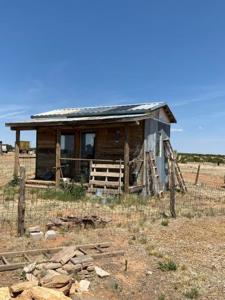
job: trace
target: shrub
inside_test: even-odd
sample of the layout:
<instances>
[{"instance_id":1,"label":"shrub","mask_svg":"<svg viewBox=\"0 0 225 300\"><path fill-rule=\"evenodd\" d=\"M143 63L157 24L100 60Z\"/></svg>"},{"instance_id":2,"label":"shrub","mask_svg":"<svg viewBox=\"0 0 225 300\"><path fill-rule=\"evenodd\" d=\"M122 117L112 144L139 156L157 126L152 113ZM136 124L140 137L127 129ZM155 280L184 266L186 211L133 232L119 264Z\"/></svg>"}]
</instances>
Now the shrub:
<instances>
[{"instance_id":1,"label":"shrub","mask_svg":"<svg viewBox=\"0 0 225 300\"><path fill-rule=\"evenodd\" d=\"M169 262L159 262L159 269L162 271L175 271L177 270L177 266L176 263L171 260L167 261Z\"/></svg>"},{"instance_id":2,"label":"shrub","mask_svg":"<svg viewBox=\"0 0 225 300\"><path fill-rule=\"evenodd\" d=\"M189 299L197 299L199 296L199 290L198 292L197 288L192 288L192 289L184 293L184 296Z\"/></svg>"},{"instance_id":3,"label":"shrub","mask_svg":"<svg viewBox=\"0 0 225 300\"><path fill-rule=\"evenodd\" d=\"M83 185L75 185L71 184L70 186L64 186L59 189L48 189L42 192L41 196L45 199L53 199L63 201L77 201L82 199L85 197L86 191Z\"/></svg>"},{"instance_id":4,"label":"shrub","mask_svg":"<svg viewBox=\"0 0 225 300\"><path fill-rule=\"evenodd\" d=\"M163 226L168 226L169 222L169 220L167 219L162 219L161 224Z\"/></svg>"}]
</instances>

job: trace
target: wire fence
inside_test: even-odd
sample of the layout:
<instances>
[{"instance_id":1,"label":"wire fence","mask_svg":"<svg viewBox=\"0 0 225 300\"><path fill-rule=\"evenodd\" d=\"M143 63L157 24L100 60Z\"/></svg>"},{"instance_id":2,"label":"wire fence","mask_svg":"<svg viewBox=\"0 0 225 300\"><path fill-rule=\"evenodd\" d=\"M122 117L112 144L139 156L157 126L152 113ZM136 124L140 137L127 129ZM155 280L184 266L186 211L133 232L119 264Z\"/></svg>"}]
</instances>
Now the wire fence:
<instances>
[{"instance_id":1,"label":"wire fence","mask_svg":"<svg viewBox=\"0 0 225 300\"><path fill-rule=\"evenodd\" d=\"M94 215L111 221L111 226L118 225L124 225L131 223L147 220L154 222L157 219L168 217L170 216L169 203L169 194L167 193L161 198L142 198L141 196L133 195L118 198L114 197L110 197L100 198L95 196L91 197L86 196L78 200L65 199L63 200L52 199L52 197L48 197L48 191L26 189L26 200L25 221L26 227L38 225L44 230L52 217L61 217L74 216L81 217ZM180 193L176 193L176 209L177 217L185 217L189 218L207 216L225 215L225 192L223 189L211 188L204 186L195 186L188 183L188 192L184 195ZM0 196L0 231L15 233L17 226L18 196L18 189L5 189Z\"/></svg>"},{"instance_id":2,"label":"wire fence","mask_svg":"<svg viewBox=\"0 0 225 300\"><path fill-rule=\"evenodd\" d=\"M26 188L26 195L25 223L26 227L38 225L44 230L52 217L73 216L81 217L93 215L112 221L110 226L119 226L137 222L142 222L148 220L153 222L157 219L165 218L170 216L170 207L169 209L170 197L169 192L164 194L163 198L156 198L152 197L145 198L139 195L132 195L116 197L114 196L102 197L82 195L58 197L57 191L53 189L44 189L46 190ZM215 171L204 170L200 173L198 185L194 185L198 166L196 165L191 169L186 166L181 166L182 171L187 184L188 192L184 194L176 192L176 211L177 217L184 217L191 218L196 217L225 215L225 192L223 180L223 167ZM19 187L7 185L0 190L0 232L9 232L15 235L17 227L18 209ZM13 161L6 156L0 159L0 164L1 176L4 177L2 182L6 183L12 179L13 173ZM35 157L30 159L24 158L20 160L20 165L26 166L26 173L31 177L35 169ZM2 168L3 158L8 167Z\"/></svg>"}]
</instances>

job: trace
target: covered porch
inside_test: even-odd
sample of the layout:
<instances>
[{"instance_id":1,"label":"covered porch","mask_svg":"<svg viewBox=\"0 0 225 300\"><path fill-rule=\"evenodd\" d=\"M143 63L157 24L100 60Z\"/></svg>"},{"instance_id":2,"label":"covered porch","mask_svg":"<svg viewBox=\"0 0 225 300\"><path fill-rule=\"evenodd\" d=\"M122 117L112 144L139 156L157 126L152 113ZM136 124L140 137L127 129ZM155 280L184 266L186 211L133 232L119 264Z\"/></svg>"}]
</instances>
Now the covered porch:
<instances>
[{"instance_id":1,"label":"covered porch","mask_svg":"<svg viewBox=\"0 0 225 300\"><path fill-rule=\"evenodd\" d=\"M19 146L21 130L36 130L36 153L35 170L32 177L28 176L27 181L28 185L40 187L49 186L54 186L59 187L62 182L77 183L81 183L86 186L89 192L95 193L99 191L106 193L114 193L116 194L142 191L144 184L144 121L140 120L129 120L129 122L97 122L89 124L69 124L39 124L34 126L12 127L16 132L14 176L18 176L19 166L24 163L24 159L19 155Z\"/></svg>"}]
</instances>

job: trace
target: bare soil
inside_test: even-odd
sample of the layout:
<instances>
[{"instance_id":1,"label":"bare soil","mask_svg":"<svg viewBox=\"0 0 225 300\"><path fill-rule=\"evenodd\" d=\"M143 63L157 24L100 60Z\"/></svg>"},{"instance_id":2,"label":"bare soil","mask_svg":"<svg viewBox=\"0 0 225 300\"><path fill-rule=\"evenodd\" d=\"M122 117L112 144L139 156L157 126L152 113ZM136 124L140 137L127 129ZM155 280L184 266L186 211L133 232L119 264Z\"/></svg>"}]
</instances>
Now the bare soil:
<instances>
[{"instance_id":1,"label":"bare soil","mask_svg":"<svg viewBox=\"0 0 225 300\"><path fill-rule=\"evenodd\" d=\"M224 283L225 270L224 266L225 256L224 246L225 242L225 219L222 217L204 217L191 219L185 218L180 218L176 220L170 219L168 226L162 226L159 220L154 222L148 221L125 226L113 226L109 225L105 228L74 231L62 234L54 241L33 242L30 238L18 238L10 236L1 236L0 241L1 251L41 248L80 243L90 243L108 241L112 241L114 249L124 249L126 253L125 257L106 259L97 261L95 263L111 273L111 277L104 279L95 278L91 283L91 292L100 299L148 299L158 300L161 296L165 296L165 299L187 299L184 294L194 288L200 293L198 299L224 299L225 288ZM0 285L5 286L18 281L20 277L20 271L6 272L0 274ZM171 260L177 264L177 271L163 271L159 269L159 262L166 262ZM125 272L125 260L128 260L128 270Z\"/></svg>"},{"instance_id":2,"label":"bare soil","mask_svg":"<svg viewBox=\"0 0 225 300\"><path fill-rule=\"evenodd\" d=\"M224 188L225 186L224 177L225 179L225 165L222 165L218 166L214 164L206 163L202 164L201 163L200 173L198 183L201 184L211 187L220 187ZM195 183L196 176L198 167L198 163L188 163L186 164L179 164L181 168L185 181L192 183Z\"/></svg>"},{"instance_id":3,"label":"bare soil","mask_svg":"<svg viewBox=\"0 0 225 300\"><path fill-rule=\"evenodd\" d=\"M90 229L78 229L60 233L56 240L35 242L28 237L19 238L4 232L0 236L0 252L61 246L65 245L111 241L115 249L123 249L126 253L125 257L121 257L96 261L96 265L100 266L111 274L109 278L101 279L96 277L91 280L91 292L98 299L119 299L128 300L132 299L155 300L174 300L191 299L190 295L195 294L196 299L205 300L223 300L225 293L225 217L212 214L210 216L192 217L196 214L188 214L184 218L181 213L177 219L168 219L168 226L162 226L161 220L153 217L134 219L131 223L121 217L119 222L113 221L104 228ZM223 180L225 172L225 166L203 165L198 182L205 185L209 188L201 194L201 198L197 195L200 207L204 210L213 206L222 206L224 201L215 194L214 203L207 193L217 187L223 187ZM0 162L0 184L5 184L11 178L13 167L13 154L8 154ZM0 273L0 286L7 286L21 279L21 270ZM194 182L198 164L185 164L181 166L185 180ZM167 263L170 261L174 262L178 269L164 271L160 269L159 263ZM127 270L124 269L126 260L128 264ZM192 200L188 198L188 203L192 205ZM52 210L60 208L52 207Z\"/></svg>"}]
</instances>

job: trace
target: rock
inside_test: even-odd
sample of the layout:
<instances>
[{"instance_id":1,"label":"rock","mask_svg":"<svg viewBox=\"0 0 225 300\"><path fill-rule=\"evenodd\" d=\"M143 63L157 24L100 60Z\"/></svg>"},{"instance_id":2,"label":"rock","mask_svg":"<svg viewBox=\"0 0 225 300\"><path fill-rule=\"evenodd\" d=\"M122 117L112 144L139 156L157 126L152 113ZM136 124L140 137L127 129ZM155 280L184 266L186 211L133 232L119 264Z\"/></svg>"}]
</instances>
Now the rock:
<instances>
[{"instance_id":1,"label":"rock","mask_svg":"<svg viewBox=\"0 0 225 300\"><path fill-rule=\"evenodd\" d=\"M69 273L74 273L78 272L82 269L82 265L80 264L75 265L71 263L69 263L65 265L61 268Z\"/></svg>"},{"instance_id":2,"label":"rock","mask_svg":"<svg viewBox=\"0 0 225 300\"><path fill-rule=\"evenodd\" d=\"M41 263L36 265L36 270L40 270L44 269L45 263Z\"/></svg>"},{"instance_id":3,"label":"rock","mask_svg":"<svg viewBox=\"0 0 225 300\"><path fill-rule=\"evenodd\" d=\"M32 273L28 273L26 274L26 278L28 281L37 282L38 282L37 276L36 278Z\"/></svg>"},{"instance_id":4,"label":"rock","mask_svg":"<svg viewBox=\"0 0 225 300\"><path fill-rule=\"evenodd\" d=\"M34 277L35 276L38 276L39 275L41 271L37 269L36 268L33 272Z\"/></svg>"},{"instance_id":5,"label":"rock","mask_svg":"<svg viewBox=\"0 0 225 300\"><path fill-rule=\"evenodd\" d=\"M69 294L72 283L73 282L69 282L69 283L61 288L58 288L57 290L62 292L66 295L68 296Z\"/></svg>"},{"instance_id":6,"label":"rock","mask_svg":"<svg viewBox=\"0 0 225 300\"><path fill-rule=\"evenodd\" d=\"M10 300L11 299L9 289L8 287L3 287L1 288L0 289L0 300Z\"/></svg>"},{"instance_id":7,"label":"rock","mask_svg":"<svg viewBox=\"0 0 225 300\"><path fill-rule=\"evenodd\" d=\"M31 289L23 292L18 299L23 300L28 300L29 298L27 297L31 296L30 297L30 300L70 300L72 299L68 297L63 294L62 292L55 290L43 287L35 287ZM28 298L21 298L22 296L26 297Z\"/></svg>"},{"instance_id":8,"label":"rock","mask_svg":"<svg viewBox=\"0 0 225 300\"><path fill-rule=\"evenodd\" d=\"M42 239L43 237L43 232L39 231L41 232L32 232L31 231L30 236L33 240L38 241Z\"/></svg>"},{"instance_id":9,"label":"rock","mask_svg":"<svg viewBox=\"0 0 225 300\"><path fill-rule=\"evenodd\" d=\"M63 274L68 275L68 272L62 268L59 268L55 270L60 274Z\"/></svg>"},{"instance_id":10,"label":"rock","mask_svg":"<svg viewBox=\"0 0 225 300\"><path fill-rule=\"evenodd\" d=\"M35 270L36 266L36 262L33 263L28 265L23 268L23 271L26 273L31 273Z\"/></svg>"},{"instance_id":11,"label":"rock","mask_svg":"<svg viewBox=\"0 0 225 300\"><path fill-rule=\"evenodd\" d=\"M111 275L109 274L111 273L109 273L105 271L99 267L95 266L95 271L97 275L101 278L103 278Z\"/></svg>"},{"instance_id":12,"label":"rock","mask_svg":"<svg viewBox=\"0 0 225 300\"><path fill-rule=\"evenodd\" d=\"M90 281L86 280L81 280L79 283L78 288L78 292L82 292L80 293L84 292L88 292L89 291Z\"/></svg>"},{"instance_id":13,"label":"rock","mask_svg":"<svg viewBox=\"0 0 225 300\"><path fill-rule=\"evenodd\" d=\"M42 286L49 288L61 288L65 286L70 283L71 283L72 286L72 281L71 277L67 275L64 275L60 274L62 275L57 275L48 280L43 283L42 282Z\"/></svg>"},{"instance_id":14,"label":"rock","mask_svg":"<svg viewBox=\"0 0 225 300\"><path fill-rule=\"evenodd\" d=\"M47 270L54 270L59 268L63 266L59 263L55 263L51 262L49 263L47 263L43 264L43 268Z\"/></svg>"},{"instance_id":15,"label":"rock","mask_svg":"<svg viewBox=\"0 0 225 300\"><path fill-rule=\"evenodd\" d=\"M43 274L39 273L39 277L40 276L42 277L41 282L42 284L49 281L50 280L55 276L59 275L60 274L53 270L45 270L45 275L43 276L41 276Z\"/></svg>"},{"instance_id":16,"label":"rock","mask_svg":"<svg viewBox=\"0 0 225 300\"><path fill-rule=\"evenodd\" d=\"M17 284L12 285L10 288L10 292L14 295L16 295L21 293L25 290L31 289L32 288L36 286L38 286L38 282L36 281L32 282L34 281L31 281L27 282L21 282Z\"/></svg>"},{"instance_id":17,"label":"rock","mask_svg":"<svg viewBox=\"0 0 225 300\"><path fill-rule=\"evenodd\" d=\"M70 259L70 260L74 265L77 264L91 263L93 262L93 258L87 255L82 256L76 257Z\"/></svg>"},{"instance_id":18,"label":"rock","mask_svg":"<svg viewBox=\"0 0 225 300\"><path fill-rule=\"evenodd\" d=\"M146 271L146 275L152 275L154 273L151 271Z\"/></svg>"},{"instance_id":19,"label":"rock","mask_svg":"<svg viewBox=\"0 0 225 300\"><path fill-rule=\"evenodd\" d=\"M84 256L84 253L79 250L76 250L75 253L74 257L75 255L76 257L79 256Z\"/></svg>"},{"instance_id":20,"label":"rock","mask_svg":"<svg viewBox=\"0 0 225 300\"><path fill-rule=\"evenodd\" d=\"M77 291L79 286L79 283L77 281L74 283L72 283L69 294L71 295L69 296L76 294Z\"/></svg>"},{"instance_id":21,"label":"rock","mask_svg":"<svg viewBox=\"0 0 225 300\"><path fill-rule=\"evenodd\" d=\"M52 240L56 239L57 235L57 232L54 230L48 230L45 234L45 239L48 240Z\"/></svg>"},{"instance_id":22,"label":"rock","mask_svg":"<svg viewBox=\"0 0 225 300\"><path fill-rule=\"evenodd\" d=\"M34 227L29 227L28 230L29 233L38 232L40 232L41 231L39 226L32 226Z\"/></svg>"},{"instance_id":23,"label":"rock","mask_svg":"<svg viewBox=\"0 0 225 300\"><path fill-rule=\"evenodd\" d=\"M87 271L92 272L96 269L95 268L93 265L91 265L87 267Z\"/></svg>"}]
</instances>

